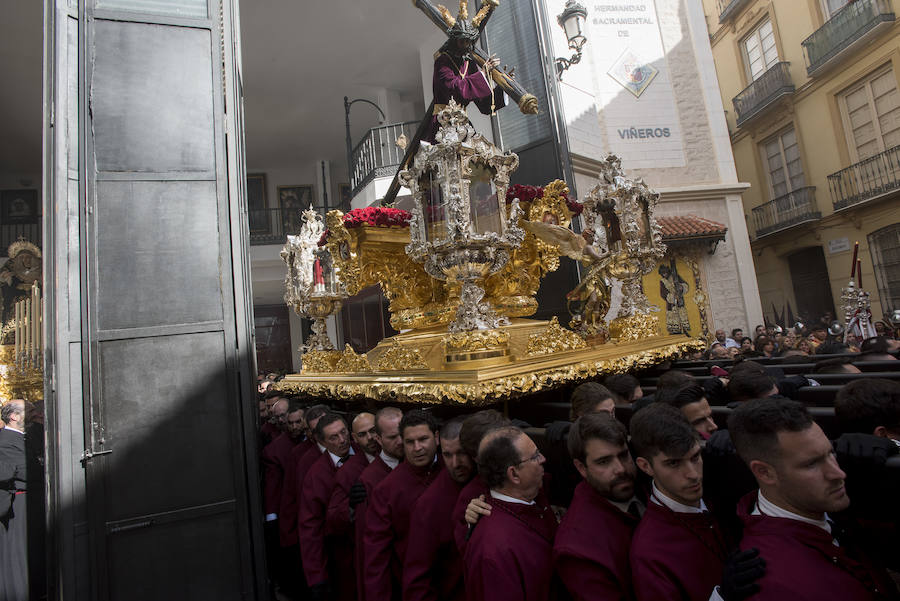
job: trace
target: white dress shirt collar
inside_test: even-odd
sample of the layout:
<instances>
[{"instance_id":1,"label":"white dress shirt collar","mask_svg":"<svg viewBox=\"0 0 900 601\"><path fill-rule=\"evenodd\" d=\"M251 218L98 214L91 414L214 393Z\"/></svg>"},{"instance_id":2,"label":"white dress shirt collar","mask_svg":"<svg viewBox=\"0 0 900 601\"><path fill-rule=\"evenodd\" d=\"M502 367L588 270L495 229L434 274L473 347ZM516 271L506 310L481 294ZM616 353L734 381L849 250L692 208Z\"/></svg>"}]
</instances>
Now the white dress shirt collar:
<instances>
[{"instance_id":1,"label":"white dress shirt collar","mask_svg":"<svg viewBox=\"0 0 900 601\"><path fill-rule=\"evenodd\" d=\"M391 470L395 469L399 464L399 460L392 457L387 454L382 450L379 455L382 460Z\"/></svg>"},{"instance_id":2,"label":"white dress shirt collar","mask_svg":"<svg viewBox=\"0 0 900 601\"><path fill-rule=\"evenodd\" d=\"M19 433L20 434L24 435L24 431L11 426L12 425L6 424L4 428L4 429Z\"/></svg>"},{"instance_id":3,"label":"white dress shirt collar","mask_svg":"<svg viewBox=\"0 0 900 601\"><path fill-rule=\"evenodd\" d=\"M826 512L822 520L817 520L802 516L782 508L776 505L767 499L760 490L758 493L758 501L751 515L762 515L790 519L813 525L821 528L830 534L832 529Z\"/></svg>"},{"instance_id":4,"label":"white dress shirt collar","mask_svg":"<svg viewBox=\"0 0 900 601\"><path fill-rule=\"evenodd\" d=\"M491 497L496 499L510 503L528 505L534 505L535 501L533 500L529 502L506 495L498 492L492 489L490 492Z\"/></svg>"},{"instance_id":5,"label":"white dress shirt collar","mask_svg":"<svg viewBox=\"0 0 900 601\"><path fill-rule=\"evenodd\" d=\"M651 500L658 505L663 505L677 513L703 513L707 511L707 508L702 498L701 498L699 507L686 505L669 498L659 490L654 481L652 484L652 493Z\"/></svg>"},{"instance_id":6,"label":"white dress shirt collar","mask_svg":"<svg viewBox=\"0 0 900 601\"><path fill-rule=\"evenodd\" d=\"M329 451L328 453L335 467L340 467L341 465L342 458ZM355 453L352 447L350 447L348 457L353 456Z\"/></svg>"},{"instance_id":7,"label":"white dress shirt collar","mask_svg":"<svg viewBox=\"0 0 900 601\"><path fill-rule=\"evenodd\" d=\"M376 456L374 455L372 455L364 451L365 456L367 461L367 463L369 463L373 462Z\"/></svg>"}]
</instances>

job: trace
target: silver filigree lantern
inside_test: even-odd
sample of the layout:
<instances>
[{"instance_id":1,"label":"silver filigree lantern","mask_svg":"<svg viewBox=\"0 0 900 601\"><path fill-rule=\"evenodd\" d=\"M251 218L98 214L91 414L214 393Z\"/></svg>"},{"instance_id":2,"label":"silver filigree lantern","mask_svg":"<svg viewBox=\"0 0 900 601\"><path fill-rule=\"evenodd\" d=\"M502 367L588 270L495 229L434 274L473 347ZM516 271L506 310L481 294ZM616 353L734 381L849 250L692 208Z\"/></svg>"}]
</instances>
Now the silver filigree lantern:
<instances>
[{"instance_id":1,"label":"silver filigree lantern","mask_svg":"<svg viewBox=\"0 0 900 601\"><path fill-rule=\"evenodd\" d=\"M651 310L649 302L641 287L641 277L653 270L665 254L667 246L662 242L661 229L653 215L659 200L659 194L650 188L642 178L632 179L625 176L619 157L610 153L601 166L599 182L589 193L583 202L585 227L594 231L595 236L594 247L602 257L609 253L610 260L608 272L611 277L622 282L622 296L618 315L625 316L648 314Z\"/></svg>"},{"instance_id":2,"label":"silver filigree lantern","mask_svg":"<svg viewBox=\"0 0 900 601\"><path fill-rule=\"evenodd\" d=\"M410 242L405 251L411 259L424 265L426 273L438 279L461 283L460 302L456 316L448 329L454 333L495 328L508 322L506 318L497 315L484 298L483 279L503 267L509 259L510 250L518 247L525 236L517 222L521 214L517 200L513 200L507 215L506 196L510 173L518 167L518 155L503 152L474 130L462 107L452 100L438 115L439 127L435 144L422 143L411 168L400 173L401 184L410 189L415 201L410 227Z\"/></svg>"},{"instance_id":3,"label":"silver filigree lantern","mask_svg":"<svg viewBox=\"0 0 900 601\"><path fill-rule=\"evenodd\" d=\"M325 319L340 310L344 301L348 296L338 278L338 271L327 249L317 247L325 229L321 216L310 207L302 213L303 223L299 235L288 235L286 244L280 253L288 268L285 280L284 301L299 315L313 320L312 334L300 350L304 352L312 350L319 351L327 351L334 350L334 346L327 334Z\"/></svg>"}]
</instances>

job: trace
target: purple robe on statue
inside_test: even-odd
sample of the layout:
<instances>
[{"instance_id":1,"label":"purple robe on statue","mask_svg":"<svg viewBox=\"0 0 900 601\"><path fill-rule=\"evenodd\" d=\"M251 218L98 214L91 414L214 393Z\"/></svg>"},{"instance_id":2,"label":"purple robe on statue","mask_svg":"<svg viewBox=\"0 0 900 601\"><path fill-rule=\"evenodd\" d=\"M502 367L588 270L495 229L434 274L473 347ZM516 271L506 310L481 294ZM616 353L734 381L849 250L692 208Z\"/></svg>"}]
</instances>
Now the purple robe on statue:
<instances>
[{"instance_id":1,"label":"purple robe on statue","mask_svg":"<svg viewBox=\"0 0 900 601\"><path fill-rule=\"evenodd\" d=\"M435 61L433 76L433 96L435 107L429 128L422 140L433 143L438 129L437 113L452 99L465 108L470 102L474 102L482 114L490 114L493 109L505 107L505 95L500 87L496 87L492 90L485 76L474 60L463 60L458 64L458 60L445 52L441 52Z\"/></svg>"}]
</instances>

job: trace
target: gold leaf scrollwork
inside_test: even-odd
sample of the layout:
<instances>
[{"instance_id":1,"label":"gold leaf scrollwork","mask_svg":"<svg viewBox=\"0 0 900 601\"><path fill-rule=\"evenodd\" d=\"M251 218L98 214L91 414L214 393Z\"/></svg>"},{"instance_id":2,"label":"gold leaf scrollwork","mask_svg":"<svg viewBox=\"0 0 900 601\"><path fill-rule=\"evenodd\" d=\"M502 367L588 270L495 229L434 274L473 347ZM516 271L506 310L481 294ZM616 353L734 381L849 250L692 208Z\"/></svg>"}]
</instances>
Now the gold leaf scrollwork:
<instances>
[{"instance_id":1,"label":"gold leaf scrollwork","mask_svg":"<svg viewBox=\"0 0 900 601\"><path fill-rule=\"evenodd\" d=\"M428 366L417 349L405 347L395 339L388 350L384 352L378 360L378 369L381 371L400 371L407 370L428 369Z\"/></svg>"},{"instance_id":2,"label":"gold leaf scrollwork","mask_svg":"<svg viewBox=\"0 0 900 601\"><path fill-rule=\"evenodd\" d=\"M610 324L609 329L609 333L612 338L618 339L619 342L632 342L659 335L659 320L658 316L642 313L638 313L625 317L620 317L613 320Z\"/></svg>"},{"instance_id":3,"label":"gold leaf scrollwork","mask_svg":"<svg viewBox=\"0 0 900 601\"><path fill-rule=\"evenodd\" d=\"M462 332L451 334L443 338L444 347L447 353L458 353L471 352L501 347L508 345L510 337L508 332L501 330L486 330L482 331L476 331Z\"/></svg>"},{"instance_id":4,"label":"gold leaf scrollwork","mask_svg":"<svg viewBox=\"0 0 900 601\"><path fill-rule=\"evenodd\" d=\"M334 370L335 365L342 355L341 351L330 351L312 350L302 354L302 373L328 373Z\"/></svg>"},{"instance_id":5,"label":"gold leaf scrollwork","mask_svg":"<svg viewBox=\"0 0 900 601\"><path fill-rule=\"evenodd\" d=\"M563 327L559 324L558 319L554 316L544 331L530 335L527 347L528 356L543 355L586 348L587 344L584 339L574 332Z\"/></svg>"},{"instance_id":6,"label":"gold leaf scrollwork","mask_svg":"<svg viewBox=\"0 0 900 601\"><path fill-rule=\"evenodd\" d=\"M348 373L367 372L372 371L366 353L358 354L347 343L344 350L335 365L334 370L341 373Z\"/></svg>"},{"instance_id":7,"label":"gold leaf scrollwork","mask_svg":"<svg viewBox=\"0 0 900 601\"><path fill-rule=\"evenodd\" d=\"M363 382L284 380L278 384L279 389L337 400L351 400L363 397L383 402L402 402L406 403L484 405L507 399L515 398L542 390L611 373L623 373L635 369L647 368L673 358L704 348L705 344L702 340L688 339L680 342L604 360L589 360L546 369L535 369L526 373L492 379L477 383L384 381L374 380Z\"/></svg>"}]
</instances>

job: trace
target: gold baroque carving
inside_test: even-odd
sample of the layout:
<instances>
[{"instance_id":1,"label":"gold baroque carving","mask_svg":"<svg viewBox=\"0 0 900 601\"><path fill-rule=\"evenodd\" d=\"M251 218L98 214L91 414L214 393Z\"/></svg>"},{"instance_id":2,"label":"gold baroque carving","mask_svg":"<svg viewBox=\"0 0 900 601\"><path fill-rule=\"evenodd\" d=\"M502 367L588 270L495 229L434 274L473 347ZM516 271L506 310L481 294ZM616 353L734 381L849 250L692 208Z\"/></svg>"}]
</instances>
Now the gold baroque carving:
<instances>
[{"instance_id":1,"label":"gold baroque carving","mask_svg":"<svg viewBox=\"0 0 900 601\"><path fill-rule=\"evenodd\" d=\"M509 342L510 336L507 331L499 330L476 330L451 334L443 338L443 343L447 353L458 353L478 351L506 346Z\"/></svg>"},{"instance_id":2,"label":"gold baroque carving","mask_svg":"<svg viewBox=\"0 0 900 601\"><path fill-rule=\"evenodd\" d=\"M382 354L378 361L378 369L381 371L398 371L422 369L428 369L428 366L417 349L404 347L394 338L389 349Z\"/></svg>"},{"instance_id":3,"label":"gold baroque carving","mask_svg":"<svg viewBox=\"0 0 900 601\"><path fill-rule=\"evenodd\" d=\"M628 342L641 340L659 334L659 319L657 316L644 313L637 313L629 316L616 318L610 323L609 330L610 337L617 339L620 342Z\"/></svg>"},{"instance_id":4,"label":"gold baroque carving","mask_svg":"<svg viewBox=\"0 0 900 601\"><path fill-rule=\"evenodd\" d=\"M357 354L348 343L344 350L334 367L334 371L342 373L369 372L372 370L365 353Z\"/></svg>"},{"instance_id":5,"label":"gold baroque carving","mask_svg":"<svg viewBox=\"0 0 900 601\"><path fill-rule=\"evenodd\" d=\"M478 406L518 397L545 389L610 373L624 373L633 369L646 368L667 360L704 348L704 341L691 339L658 348L631 353L620 357L595 361L586 361L504 377L492 379L474 384L442 382L379 382L372 380L361 382L282 381L279 389L337 400L351 400L363 397L383 402L395 402L437 404L449 403Z\"/></svg>"},{"instance_id":6,"label":"gold baroque carving","mask_svg":"<svg viewBox=\"0 0 900 601\"><path fill-rule=\"evenodd\" d=\"M528 356L543 355L586 348L587 344L584 339L574 332L565 328L560 325L556 316L553 316L545 331L530 335L527 347Z\"/></svg>"},{"instance_id":7,"label":"gold baroque carving","mask_svg":"<svg viewBox=\"0 0 900 601\"><path fill-rule=\"evenodd\" d=\"M302 359L302 373L328 373L334 370L335 365L341 356L341 352L332 350L328 351L312 350L303 354Z\"/></svg>"}]
</instances>

